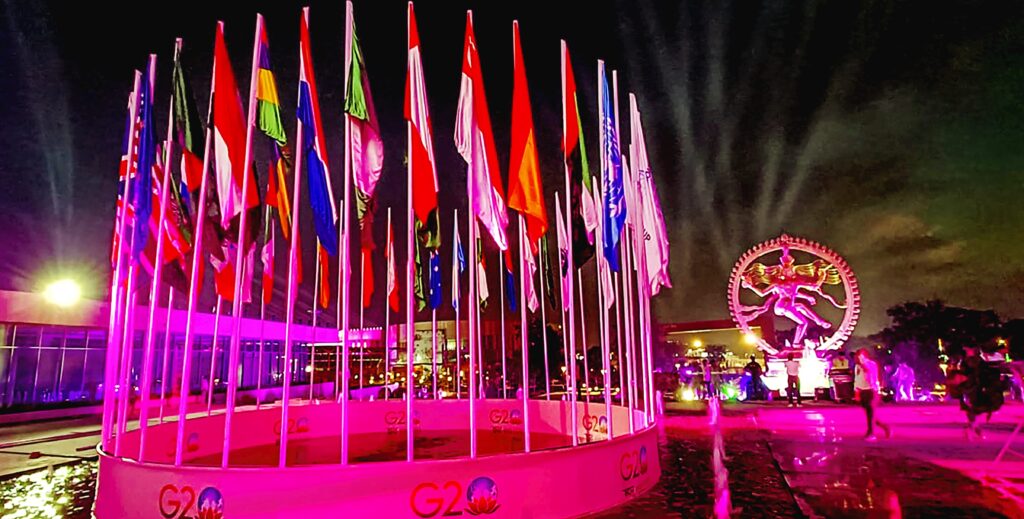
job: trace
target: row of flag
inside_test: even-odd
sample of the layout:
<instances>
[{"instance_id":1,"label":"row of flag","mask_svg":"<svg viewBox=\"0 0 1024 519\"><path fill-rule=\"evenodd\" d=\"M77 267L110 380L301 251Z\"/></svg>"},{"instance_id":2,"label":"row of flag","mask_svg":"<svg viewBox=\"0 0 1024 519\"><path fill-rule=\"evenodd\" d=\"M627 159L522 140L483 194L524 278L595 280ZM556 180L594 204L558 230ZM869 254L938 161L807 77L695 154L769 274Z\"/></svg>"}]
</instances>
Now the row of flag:
<instances>
[{"instance_id":1,"label":"row of flag","mask_svg":"<svg viewBox=\"0 0 1024 519\"><path fill-rule=\"evenodd\" d=\"M248 123L220 23L216 31L210 107L207 125L201 120L179 50L175 52L171 102L172 132L165 145L179 153L178 180L161 186L162 169L172 167L170 149L160 161L153 125L153 61L143 74L126 127L118 208L126 211L131 234L114 236L115 252L123 240L131 240L131 260L162 271L175 290L187 291L186 265L193 252L195 219L200 211L206 212L208 225L198 230L214 270L216 292L225 300L234 300L236 285L245 301L250 300L258 236L263 235L261 291L264 305L273 298L275 248L278 235L287 243L301 239L293 230L288 178L297 161L286 135L265 26L259 22L254 62L256 118ZM601 232L601 258L611 273L620 271L619 249L626 225L642 236L648 283L652 293L669 284L667 234L644 143L639 112L630 96L631 167L619 148L615 103L602 67L600 81L601 186L597 186L590 171L575 80L567 49L563 48L564 161L571 180L566 216L556 203L557 238L563 272L584 266L595 253L595 232ZM472 217L502 252L510 304L515 307L515 267L511 258L508 209L516 210L525 221L524 282L527 306L535 311L539 303L534 284L538 254L547 254L548 221L518 23L514 25L513 100L508 190L504 189L487 101L479 50L470 13L467 17L454 142L468 166ZM403 109L411 134L408 155L416 238L417 294L422 306L441 306L440 230L437 197L439 186L418 30L410 3L407 75ZM363 54L353 23L345 44L345 80L346 167L351 173L359 228L365 290L362 304L369 305L373 291L372 267L375 196L383 168L384 148ZM303 130L298 152L305 163L321 283L318 300L325 308L330 301L329 258L338 255L341 224L328 158L312 58L308 17L300 20L300 60L296 117ZM258 129L269 148L263 204L247 140L251 125ZM387 298L392 309L398 311L399 278L394 255L394 232L389 227L385 258L387 265ZM460 293L459 274L467 268L456 221L453 233L452 303L457 306ZM164 187L172 193L162 231L157 232L159 196ZM205 197L200 200L205 160L209 162L212 182ZM162 235L167 246L161 259L154 258L154 237ZM236 258L244 260L241 283L234 277ZM288 269L301 284L301 259ZM203 140L208 123L213 150L204 149ZM239 229L242 211L249 211L246 229ZM131 193L123 193L127 176L133 177ZM570 246L574 265L566 264ZM550 276L541 276L551 292ZM420 261L420 248L425 251L426 263ZM477 268L484 268L478 251Z\"/></svg>"}]
</instances>

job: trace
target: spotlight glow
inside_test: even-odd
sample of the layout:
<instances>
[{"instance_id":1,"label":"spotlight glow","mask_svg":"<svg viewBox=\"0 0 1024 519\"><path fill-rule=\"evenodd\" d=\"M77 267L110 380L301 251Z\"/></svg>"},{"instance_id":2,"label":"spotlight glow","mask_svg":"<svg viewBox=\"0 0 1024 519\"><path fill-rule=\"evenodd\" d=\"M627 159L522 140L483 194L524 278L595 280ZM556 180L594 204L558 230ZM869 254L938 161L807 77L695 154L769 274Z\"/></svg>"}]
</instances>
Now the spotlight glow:
<instances>
[{"instance_id":1,"label":"spotlight glow","mask_svg":"<svg viewBox=\"0 0 1024 519\"><path fill-rule=\"evenodd\" d=\"M46 287L43 293L44 298L50 303L63 308L71 307L77 303L81 297L81 289L78 283L70 279L63 279L53 282Z\"/></svg>"}]
</instances>

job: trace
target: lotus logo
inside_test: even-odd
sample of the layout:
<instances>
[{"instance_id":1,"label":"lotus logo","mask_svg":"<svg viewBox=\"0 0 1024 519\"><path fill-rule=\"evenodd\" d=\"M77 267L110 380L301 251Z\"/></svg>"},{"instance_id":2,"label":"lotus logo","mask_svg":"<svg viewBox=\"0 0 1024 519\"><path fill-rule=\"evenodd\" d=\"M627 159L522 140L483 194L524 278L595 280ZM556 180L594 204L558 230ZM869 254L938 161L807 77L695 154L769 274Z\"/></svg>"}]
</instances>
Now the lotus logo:
<instances>
[{"instance_id":1,"label":"lotus logo","mask_svg":"<svg viewBox=\"0 0 1024 519\"><path fill-rule=\"evenodd\" d=\"M223 501L221 493L215 488L208 487L201 491L198 497L197 515L197 519L223 519Z\"/></svg>"},{"instance_id":2,"label":"lotus logo","mask_svg":"<svg viewBox=\"0 0 1024 519\"><path fill-rule=\"evenodd\" d=\"M466 511L471 515L491 514L499 508L497 497L496 483L487 476L482 476L473 480L468 487L466 496L467 500L467 506Z\"/></svg>"}]
</instances>

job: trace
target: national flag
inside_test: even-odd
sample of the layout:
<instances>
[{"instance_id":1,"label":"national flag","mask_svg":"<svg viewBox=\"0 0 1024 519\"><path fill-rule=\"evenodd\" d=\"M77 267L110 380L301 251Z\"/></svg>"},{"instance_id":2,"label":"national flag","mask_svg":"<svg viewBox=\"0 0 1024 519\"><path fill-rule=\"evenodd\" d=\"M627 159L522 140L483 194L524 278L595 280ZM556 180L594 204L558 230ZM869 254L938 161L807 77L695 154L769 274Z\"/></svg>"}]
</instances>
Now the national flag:
<instances>
[{"instance_id":1,"label":"national flag","mask_svg":"<svg viewBox=\"0 0 1024 519\"><path fill-rule=\"evenodd\" d=\"M394 252L394 243L393 228L389 225L387 233L386 255L387 269L387 295L390 308L395 312L399 312L400 305L399 294L399 283Z\"/></svg>"},{"instance_id":2,"label":"national flag","mask_svg":"<svg viewBox=\"0 0 1024 519\"><path fill-rule=\"evenodd\" d=\"M456 117L455 140L457 149L469 166L467 180L472 195L470 211L481 222L501 251L509 248L506 233L508 220L494 139L485 94L482 71L472 23L472 12L467 12L467 16L460 93Z\"/></svg>"},{"instance_id":3,"label":"national flag","mask_svg":"<svg viewBox=\"0 0 1024 519\"><path fill-rule=\"evenodd\" d=\"M525 66L521 47L518 22L513 22L514 50L514 72L511 141L512 145L510 158L508 202L509 207L518 211L523 215L526 221L529 250L534 255L538 250L538 241L547 232L548 224L538 160Z\"/></svg>"},{"instance_id":4,"label":"national flag","mask_svg":"<svg viewBox=\"0 0 1024 519\"><path fill-rule=\"evenodd\" d=\"M565 130L562 145L565 163L571 178L571 192L567 194L570 198L570 218L572 218L572 255L575 268L581 268L594 254L592 232L597 228L597 213L594 207L592 195L593 189L586 153L574 76L567 47L563 41L562 47L563 57L562 61L563 67L563 126Z\"/></svg>"},{"instance_id":5,"label":"national flag","mask_svg":"<svg viewBox=\"0 0 1024 519\"><path fill-rule=\"evenodd\" d=\"M487 278L486 263L485 257L483 253L482 239L478 238L476 250L477 255L478 297L479 303L482 307L486 307L486 303L489 296L489 291ZM474 220L473 224L478 225Z\"/></svg>"},{"instance_id":6,"label":"national flag","mask_svg":"<svg viewBox=\"0 0 1024 519\"><path fill-rule=\"evenodd\" d=\"M324 247L319 243L317 244L319 268L319 281L318 302L322 308L327 309L330 302L330 284L329 268L330 262L328 253Z\"/></svg>"},{"instance_id":7,"label":"national flag","mask_svg":"<svg viewBox=\"0 0 1024 519\"><path fill-rule=\"evenodd\" d=\"M275 231L273 225L268 222L266 229L266 239L261 253L262 269L262 296L264 305L270 304L273 293L274 264Z\"/></svg>"},{"instance_id":8,"label":"national flag","mask_svg":"<svg viewBox=\"0 0 1024 519\"><path fill-rule=\"evenodd\" d=\"M364 250L362 252L363 297L362 303L364 308L369 308L371 304L374 291L374 285L375 281L373 265L370 261L370 251Z\"/></svg>"},{"instance_id":9,"label":"national flag","mask_svg":"<svg viewBox=\"0 0 1024 519\"><path fill-rule=\"evenodd\" d=\"M215 43L213 90L213 127L216 164L216 186L219 199L220 226L228 230L232 219L240 215L242 203L242 190L245 154L246 125L242 109L242 103L224 39L223 24L218 24ZM254 179L250 179L244 205L249 209L259 206L258 190Z\"/></svg>"},{"instance_id":10,"label":"national flag","mask_svg":"<svg viewBox=\"0 0 1024 519\"><path fill-rule=\"evenodd\" d=\"M526 253L523 257L525 267L525 271L520 274L523 276L523 288L525 293L527 308L532 312L536 312L540 305L540 303L534 282L534 277L538 270L535 257L531 254ZM521 229L520 232L524 241L528 238L526 234L526 230Z\"/></svg>"},{"instance_id":11,"label":"national flag","mask_svg":"<svg viewBox=\"0 0 1024 519\"><path fill-rule=\"evenodd\" d=\"M153 115L153 84L155 77L155 57L148 61L147 70L142 77L137 104L137 122L139 129L138 145L135 163L129 165L129 173L134 175L135 180L132 185L131 203L134 216L132 254L132 261L137 262L146 246L149 234L149 222L153 207L152 190L152 172L156 162L156 148Z\"/></svg>"},{"instance_id":12,"label":"national flag","mask_svg":"<svg viewBox=\"0 0 1024 519\"><path fill-rule=\"evenodd\" d=\"M286 173L291 168L286 156L281 152L289 152L287 147L280 148L275 145L272 149L272 157L268 170L268 183L266 197L266 204L276 209L278 219L284 239L289 240L291 221L290 201L287 190Z\"/></svg>"},{"instance_id":13,"label":"national flag","mask_svg":"<svg viewBox=\"0 0 1024 519\"><path fill-rule=\"evenodd\" d=\"M152 276L158 264L162 271L161 275L164 282L183 293L188 290L188 278L185 272L185 258L191 248L169 210L165 219L162 232L164 243L161 260L157 261L157 239L151 239L147 241L140 257L140 263L146 272ZM161 200L162 179L164 170L160 164L154 164L151 171L152 193L151 202L154 207L159 207ZM155 237L161 236L159 211L152 211L147 223L149 235ZM168 209L173 210L168 200Z\"/></svg>"},{"instance_id":14,"label":"national flag","mask_svg":"<svg viewBox=\"0 0 1024 519\"><path fill-rule=\"evenodd\" d=\"M440 254L436 251L430 251L429 256L429 305L432 310L438 309L442 303L442 288L440 266Z\"/></svg>"},{"instance_id":15,"label":"national flag","mask_svg":"<svg viewBox=\"0 0 1024 519\"><path fill-rule=\"evenodd\" d=\"M172 75L172 99L175 141L182 154L180 169L185 185L187 194L195 193L200 188L202 177L205 129L196 104L184 67L182 66L180 52L176 52Z\"/></svg>"},{"instance_id":16,"label":"national flag","mask_svg":"<svg viewBox=\"0 0 1024 519\"><path fill-rule=\"evenodd\" d=\"M404 117L412 127L411 156L406 159L410 161L413 189L413 209L418 224L428 226L438 220L430 215L438 209L437 199L438 185L432 138L432 131L426 92L420 44L412 3L408 5L409 38L408 43L408 58L404 105Z\"/></svg>"},{"instance_id":17,"label":"national flag","mask_svg":"<svg viewBox=\"0 0 1024 519\"><path fill-rule=\"evenodd\" d=\"M257 63L258 63L256 92L257 106L257 116L258 126L263 133L276 142L277 146L287 146L287 140L286 133L283 125L275 76L271 68L268 40L265 25L260 23L260 28Z\"/></svg>"},{"instance_id":18,"label":"national flag","mask_svg":"<svg viewBox=\"0 0 1024 519\"><path fill-rule=\"evenodd\" d=\"M517 287L511 254L509 250L505 250L503 256L504 256L503 269L504 267L505 290L510 311L514 313L518 307L518 299L516 295L517 291Z\"/></svg>"},{"instance_id":19,"label":"national flag","mask_svg":"<svg viewBox=\"0 0 1024 519\"><path fill-rule=\"evenodd\" d=\"M557 309L557 303L554 291L554 280L552 272L549 250L549 244L547 235L541 237L539 249L541 258L543 258L543 264L541 268L541 282L543 286L549 306L553 309Z\"/></svg>"},{"instance_id":20,"label":"national flag","mask_svg":"<svg viewBox=\"0 0 1024 519\"><path fill-rule=\"evenodd\" d=\"M609 309L614 304L615 294L610 265L607 256L601 254L598 258L597 272L598 274L598 286L602 291L605 309ZM603 190L599 188L594 193L594 203L599 212L604 212L604 205L602 195ZM598 232L602 232L602 249L605 249L603 241L605 236L604 230L605 220L602 218L599 222Z\"/></svg>"},{"instance_id":21,"label":"national flag","mask_svg":"<svg viewBox=\"0 0 1024 519\"><path fill-rule=\"evenodd\" d=\"M638 188L637 203L642 213L639 223L644 241L643 245L646 258L646 266L649 285L652 295L658 294L662 286L672 288L669 270L669 246L664 218L657 189L652 177L641 120L635 97L632 93L630 97L631 119L631 141L635 151L635 167Z\"/></svg>"},{"instance_id":22,"label":"national flag","mask_svg":"<svg viewBox=\"0 0 1024 519\"><path fill-rule=\"evenodd\" d=\"M603 235L602 243L604 255L612 272L619 272L619 243L627 215L624 196L622 163L616 127L615 108L603 61L598 62L600 79L602 111L601 138L603 151L601 169L603 183L602 220L601 224Z\"/></svg>"},{"instance_id":23,"label":"national flag","mask_svg":"<svg viewBox=\"0 0 1024 519\"><path fill-rule=\"evenodd\" d=\"M124 218L128 218L126 232L131 232L131 223L132 213L130 209L131 204L124 202L128 195L125 191L129 168L129 154L134 152L137 146L138 126L133 119L132 110L135 104L135 100L138 96L136 90L129 94L126 114L125 127L122 144L122 153L118 170L117 200L115 205L116 215L112 238L111 259L111 267L116 269L120 254L120 247L123 242L119 223L121 220L123 211L129 211ZM141 75L137 70L136 74Z\"/></svg>"},{"instance_id":24,"label":"national flag","mask_svg":"<svg viewBox=\"0 0 1024 519\"><path fill-rule=\"evenodd\" d=\"M317 91L313 69L308 21L308 8L304 8L300 24L300 56L298 118L303 127L304 135L302 146L308 173L307 178L315 231L322 247L332 256L338 254L338 228L336 204L331 184Z\"/></svg>"},{"instance_id":25,"label":"national flag","mask_svg":"<svg viewBox=\"0 0 1024 519\"><path fill-rule=\"evenodd\" d=\"M237 242L227 239L223 248L223 259L219 258L215 254L211 254L210 261L214 269L215 292L226 301L234 301L235 259L237 255ZM242 291L242 301L246 303L251 302L251 287L254 273L255 247L250 247L248 252L244 257Z\"/></svg>"},{"instance_id":26,"label":"national flag","mask_svg":"<svg viewBox=\"0 0 1024 519\"><path fill-rule=\"evenodd\" d=\"M571 294L569 288L569 277L570 273L568 260L569 246L569 242L564 217L562 213L562 204L558 202L556 196L556 217L558 256L559 256L559 267L561 272L562 288L562 297L563 305L567 305L571 298Z\"/></svg>"},{"instance_id":27,"label":"national flag","mask_svg":"<svg viewBox=\"0 0 1024 519\"><path fill-rule=\"evenodd\" d=\"M383 165L384 152L379 126L370 90L369 80L351 12L351 2L347 2L350 40L346 42L346 93L344 108L349 123L350 139L348 149L356 192L355 196L357 215L359 220L361 248L368 262L371 258L371 251L375 248L372 234L376 187L379 180Z\"/></svg>"},{"instance_id":28,"label":"national flag","mask_svg":"<svg viewBox=\"0 0 1024 519\"><path fill-rule=\"evenodd\" d=\"M461 274L466 268L466 261L459 233L457 214L453 227L453 251L452 274L452 305L454 309L459 310L459 301L461 297L461 286L460 282Z\"/></svg>"}]
</instances>

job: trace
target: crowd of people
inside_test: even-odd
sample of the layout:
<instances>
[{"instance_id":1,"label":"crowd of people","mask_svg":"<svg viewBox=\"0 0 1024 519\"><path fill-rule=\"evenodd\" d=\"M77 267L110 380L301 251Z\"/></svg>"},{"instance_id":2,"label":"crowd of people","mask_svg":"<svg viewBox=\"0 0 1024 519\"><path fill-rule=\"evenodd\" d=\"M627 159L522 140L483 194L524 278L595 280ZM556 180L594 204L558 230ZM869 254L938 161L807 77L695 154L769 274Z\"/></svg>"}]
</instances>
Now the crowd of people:
<instances>
[{"instance_id":1,"label":"crowd of people","mask_svg":"<svg viewBox=\"0 0 1024 519\"><path fill-rule=\"evenodd\" d=\"M876 358L870 348L856 350L852 356L840 350L828 357L829 398L837 402L857 403L864 410L867 428L864 438L874 441L876 428L888 437L891 433L890 426L879 421L875 411L884 394L896 402L946 399L959 404L966 417L965 435L981 437L982 432L977 419L983 416L987 419L1002 406L1009 392L1010 397L1024 402L1024 364L1008 363L1001 346L987 345L983 347L965 347L963 356L952 357L944 367L945 393L932 391L933 387L921 387L913 366L903 359L891 359L887 364ZM770 401L784 396L790 407L802 407L800 377L802 357L792 351L781 358L786 380L785 388L773 393L765 383L767 358L762 362L752 354L740 373L722 368L721 359L707 358L685 364L679 370L680 383L696 399L724 398L721 388L731 384L737 388L741 399L748 401Z\"/></svg>"}]
</instances>

